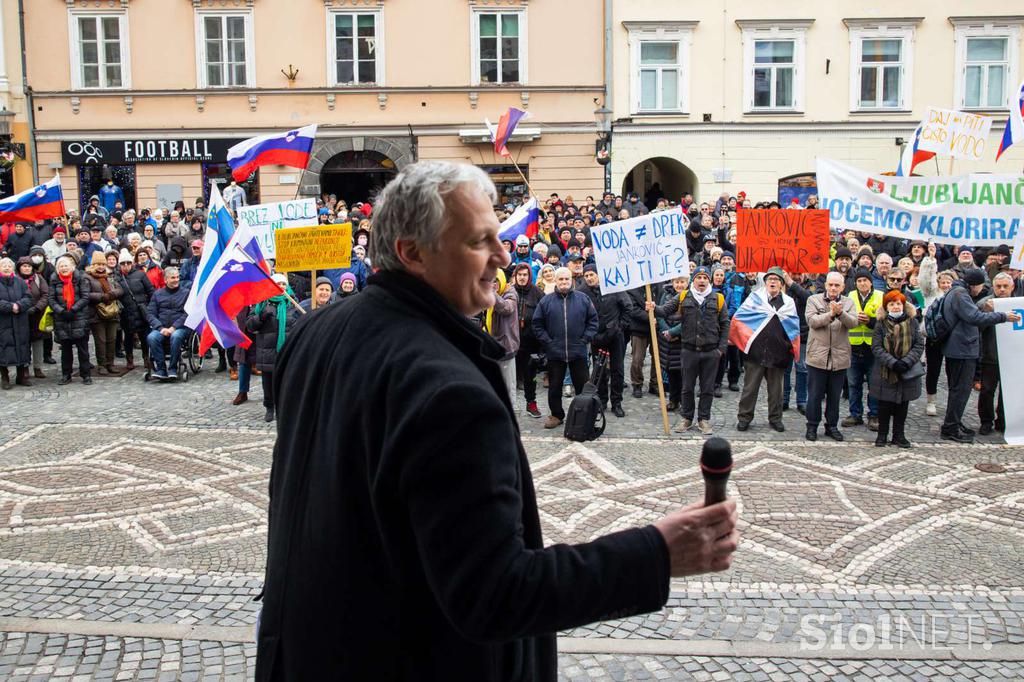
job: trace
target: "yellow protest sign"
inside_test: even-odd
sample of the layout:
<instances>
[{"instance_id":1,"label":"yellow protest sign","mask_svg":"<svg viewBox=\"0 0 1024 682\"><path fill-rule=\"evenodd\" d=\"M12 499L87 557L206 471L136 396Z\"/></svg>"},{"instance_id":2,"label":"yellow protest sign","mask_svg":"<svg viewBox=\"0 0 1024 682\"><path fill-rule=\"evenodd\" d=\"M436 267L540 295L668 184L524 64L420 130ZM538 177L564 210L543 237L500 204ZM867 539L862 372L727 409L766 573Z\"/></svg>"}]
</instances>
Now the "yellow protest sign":
<instances>
[{"instance_id":1,"label":"yellow protest sign","mask_svg":"<svg viewBox=\"0 0 1024 682\"><path fill-rule=\"evenodd\" d=\"M351 263L352 241L352 223L278 229L275 233L276 249L275 272L306 271L349 267Z\"/></svg>"}]
</instances>

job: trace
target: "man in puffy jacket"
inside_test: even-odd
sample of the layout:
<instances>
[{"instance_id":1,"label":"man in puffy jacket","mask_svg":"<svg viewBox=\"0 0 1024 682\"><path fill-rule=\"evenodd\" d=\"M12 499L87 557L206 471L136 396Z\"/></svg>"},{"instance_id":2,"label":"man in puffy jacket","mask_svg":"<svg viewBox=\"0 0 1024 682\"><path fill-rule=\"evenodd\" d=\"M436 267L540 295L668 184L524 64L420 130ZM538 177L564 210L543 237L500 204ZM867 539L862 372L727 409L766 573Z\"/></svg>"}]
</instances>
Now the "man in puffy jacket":
<instances>
[{"instance_id":1,"label":"man in puffy jacket","mask_svg":"<svg viewBox=\"0 0 1024 682\"><path fill-rule=\"evenodd\" d=\"M636 312L629 297L624 293L616 293L602 294L599 284L599 277L596 266L592 264L584 266L583 285L578 289L590 298L598 314L598 331L592 342L592 354L596 356L599 349L609 352L610 365L607 371L602 373L598 387L598 397L607 405L609 384L611 384L611 404L613 413L620 418L626 416L622 406L624 383L624 342L623 329L628 328L632 318L636 317Z\"/></svg>"},{"instance_id":2,"label":"man in puffy jacket","mask_svg":"<svg viewBox=\"0 0 1024 682\"><path fill-rule=\"evenodd\" d=\"M980 333L979 329L1008 321L1021 322L1021 316L1016 313L982 312L971 297L981 292L985 285L985 276L982 270L972 267L966 271L962 282L956 281L944 297L941 312L951 330L943 348L949 392L945 417L940 433L943 439L964 443L974 442L974 431L963 427L962 417L971 393L976 367L981 351Z\"/></svg>"},{"instance_id":3,"label":"man in puffy jacket","mask_svg":"<svg viewBox=\"0 0 1024 682\"><path fill-rule=\"evenodd\" d=\"M152 364L154 369L153 376L158 379L176 379L181 347L190 332L184 325L187 317L184 307L188 296L188 288L180 285L180 274L176 267L166 267L164 271L165 287L155 291L147 307L147 318L152 329L147 338ZM163 344L165 338L169 339L170 353L165 355Z\"/></svg>"},{"instance_id":4,"label":"man in puffy jacket","mask_svg":"<svg viewBox=\"0 0 1024 682\"><path fill-rule=\"evenodd\" d=\"M550 415L543 425L548 429L554 429L563 423L565 415L561 399L561 390L567 369L577 393L581 392L587 377L587 345L597 334L599 327L598 312L587 295L573 288L572 275L567 267L556 270L556 290L542 299L538 305L533 318L533 331L546 354L549 377L548 395Z\"/></svg>"}]
</instances>

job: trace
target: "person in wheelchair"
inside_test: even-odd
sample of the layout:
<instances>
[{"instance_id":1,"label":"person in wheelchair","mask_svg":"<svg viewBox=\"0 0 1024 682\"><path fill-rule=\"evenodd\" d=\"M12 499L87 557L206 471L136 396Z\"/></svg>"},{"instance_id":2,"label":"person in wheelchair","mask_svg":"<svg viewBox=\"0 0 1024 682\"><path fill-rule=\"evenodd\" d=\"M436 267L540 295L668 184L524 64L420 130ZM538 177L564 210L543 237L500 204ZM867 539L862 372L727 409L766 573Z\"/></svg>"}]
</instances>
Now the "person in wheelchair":
<instances>
[{"instance_id":1,"label":"person in wheelchair","mask_svg":"<svg viewBox=\"0 0 1024 682\"><path fill-rule=\"evenodd\" d=\"M147 317L152 331L148 334L147 338L153 370L153 377L159 380L176 379L182 346L192 331L184 326L186 320L185 305L188 295L188 288L180 285L180 275L177 267L166 267L163 272L166 286L155 291L147 308ZM166 340L169 344L169 354L164 345Z\"/></svg>"}]
</instances>

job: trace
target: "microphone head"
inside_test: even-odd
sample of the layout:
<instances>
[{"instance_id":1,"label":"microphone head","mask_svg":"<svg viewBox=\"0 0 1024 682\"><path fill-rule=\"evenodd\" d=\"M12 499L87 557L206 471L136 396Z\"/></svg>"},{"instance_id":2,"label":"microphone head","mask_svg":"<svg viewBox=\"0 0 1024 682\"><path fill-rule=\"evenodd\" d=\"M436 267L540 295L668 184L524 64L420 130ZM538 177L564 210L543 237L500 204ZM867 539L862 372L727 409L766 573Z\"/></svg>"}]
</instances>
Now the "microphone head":
<instances>
[{"instance_id":1,"label":"microphone head","mask_svg":"<svg viewBox=\"0 0 1024 682\"><path fill-rule=\"evenodd\" d=\"M705 477L728 477L733 463L731 447L728 441L719 437L711 437L706 440L703 446L700 463L702 472Z\"/></svg>"}]
</instances>

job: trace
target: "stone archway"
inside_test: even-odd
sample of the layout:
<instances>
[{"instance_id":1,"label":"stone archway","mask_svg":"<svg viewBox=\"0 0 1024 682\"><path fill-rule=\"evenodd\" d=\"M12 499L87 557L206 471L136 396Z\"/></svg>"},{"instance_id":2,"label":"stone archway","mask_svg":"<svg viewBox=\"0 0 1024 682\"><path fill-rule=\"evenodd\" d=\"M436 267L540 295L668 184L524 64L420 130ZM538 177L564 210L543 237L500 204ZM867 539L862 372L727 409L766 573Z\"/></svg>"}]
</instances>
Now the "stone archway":
<instances>
[{"instance_id":1,"label":"stone archway","mask_svg":"<svg viewBox=\"0 0 1024 682\"><path fill-rule=\"evenodd\" d=\"M308 166L303 172L299 189L299 196L316 197L320 195L320 176L325 166L332 158L345 152L374 151L392 160L396 169L400 171L416 160L416 148L414 139L409 137L384 137L358 136L350 137L319 139L315 141Z\"/></svg>"},{"instance_id":2,"label":"stone archway","mask_svg":"<svg viewBox=\"0 0 1024 682\"><path fill-rule=\"evenodd\" d=\"M642 201L646 201L645 195L650 192L652 186L657 185L655 192L673 201L678 202L685 193L692 193L696 198L698 189L698 182L695 173L683 163L668 157L652 157L637 164L624 176L622 190L623 196L632 191L636 191Z\"/></svg>"}]
</instances>

